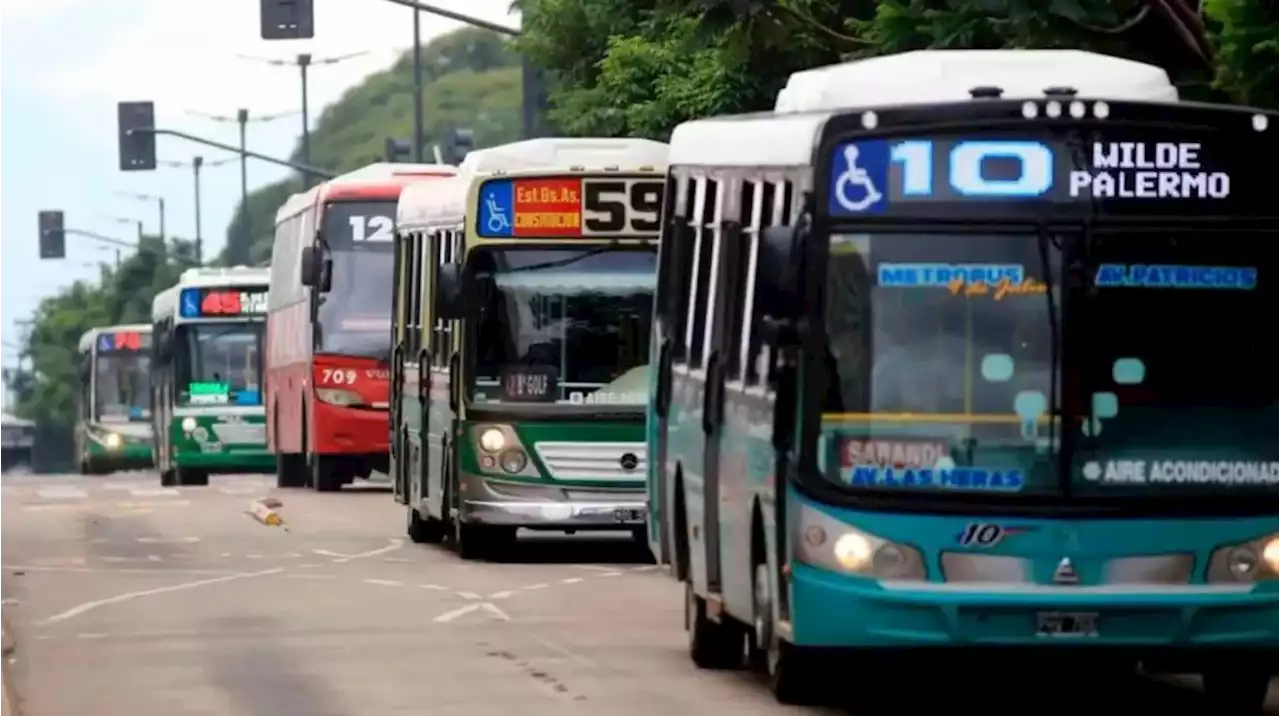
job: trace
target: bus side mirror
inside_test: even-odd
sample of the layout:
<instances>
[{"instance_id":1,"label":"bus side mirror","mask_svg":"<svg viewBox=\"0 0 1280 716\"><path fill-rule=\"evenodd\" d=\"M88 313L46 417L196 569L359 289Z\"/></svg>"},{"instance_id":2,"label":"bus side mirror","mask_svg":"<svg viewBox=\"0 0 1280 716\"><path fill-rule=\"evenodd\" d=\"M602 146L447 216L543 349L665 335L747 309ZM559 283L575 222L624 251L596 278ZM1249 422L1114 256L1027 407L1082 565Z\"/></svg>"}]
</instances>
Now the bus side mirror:
<instances>
[{"instance_id":1,"label":"bus side mirror","mask_svg":"<svg viewBox=\"0 0 1280 716\"><path fill-rule=\"evenodd\" d=\"M320 270L320 263L319 256L316 252L314 247L308 246L302 248L300 274L302 286L315 287L318 283L318 274Z\"/></svg>"},{"instance_id":2,"label":"bus side mirror","mask_svg":"<svg viewBox=\"0 0 1280 716\"><path fill-rule=\"evenodd\" d=\"M446 263L439 266L437 270L435 284L436 316L446 320L454 320L461 317L461 265L457 263Z\"/></svg>"},{"instance_id":3,"label":"bus side mirror","mask_svg":"<svg viewBox=\"0 0 1280 716\"><path fill-rule=\"evenodd\" d=\"M89 384L91 376L90 366L88 360L86 359L79 362L77 368L77 374L79 379L82 384L87 385Z\"/></svg>"}]
</instances>

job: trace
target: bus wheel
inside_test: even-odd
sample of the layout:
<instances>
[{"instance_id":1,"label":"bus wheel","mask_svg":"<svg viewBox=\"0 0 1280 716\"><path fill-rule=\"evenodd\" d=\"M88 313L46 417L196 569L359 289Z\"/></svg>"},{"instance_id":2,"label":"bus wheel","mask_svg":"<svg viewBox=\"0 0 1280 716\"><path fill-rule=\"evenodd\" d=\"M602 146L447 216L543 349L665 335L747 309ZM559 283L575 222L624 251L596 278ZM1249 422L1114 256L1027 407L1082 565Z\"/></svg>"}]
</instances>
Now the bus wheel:
<instances>
[{"instance_id":1,"label":"bus wheel","mask_svg":"<svg viewBox=\"0 0 1280 716\"><path fill-rule=\"evenodd\" d=\"M311 485L317 492L330 492L339 491L343 484L343 478L340 462L335 458L322 455L312 455L310 461L310 477Z\"/></svg>"},{"instance_id":2,"label":"bus wheel","mask_svg":"<svg viewBox=\"0 0 1280 716\"><path fill-rule=\"evenodd\" d=\"M762 667L766 674L770 690L778 702L787 705L813 705L820 700L821 695L812 676L812 665L807 651L781 639L774 628L772 597L772 582L767 564L758 564L755 569L753 583L754 599L752 644L750 650L750 660L758 667Z\"/></svg>"},{"instance_id":3,"label":"bus wheel","mask_svg":"<svg viewBox=\"0 0 1280 716\"><path fill-rule=\"evenodd\" d=\"M705 599L696 595L691 581L685 581L685 626L687 633L691 658L697 667L705 669L739 669L743 663L744 632L740 624L726 614L722 614L722 619L719 623L711 621L707 614Z\"/></svg>"},{"instance_id":4,"label":"bus wheel","mask_svg":"<svg viewBox=\"0 0 1280 716\"><path fill-rule=\"evenodd\" d=\"M439 544L446 536L445 523L428 515L425 519L415 506L409 504L406 508L407 521L406 532L413 543L420 543Z\"/></svg>"},{"instance_id":5,"label":"bus wheel","mask_svg":"<svg viewBox=\"0 0 1280 716\"><path fill-rule=\"evenodd\" d=\"M1202 676L1205 694L1212 707L1211 712L1218 714L1257 714L1263 709L1273 673L1266 669L1233 668L1229 665L1221 669L1206 671Z\"/></svg>"},{"instance_id":6,"label":"bus wheel","mask_svg":"<svg viewBox=\"0 0 1280 716\"><path fill-rule=\"evenodd\" d=\"M209 474L205 471L188 468L179 468L174 469L176 485L207 486L209 483Z\"/></svg>"},{"instance_id":7,"label":"bus wheel","mask_svg":"<svg viewBox=\"0 0 1280 716\"><path fill-rule=\"evenodd\" d=\"M307 467L301 455L291 454L276 454L276 474L277 488L299 488L306 486L307 472Z\"/></svg>"},{"instance_id":8,"label":"bus wheel","mask_svg":"<svg viewBox=\"0 0 1280 716\"><path fill-rule=\"evenodd\" d=\"M175 471L171 469L160 471L160 483L162 487L171 487L176 484L175 477Z\"/></svg>"}]
</instances>

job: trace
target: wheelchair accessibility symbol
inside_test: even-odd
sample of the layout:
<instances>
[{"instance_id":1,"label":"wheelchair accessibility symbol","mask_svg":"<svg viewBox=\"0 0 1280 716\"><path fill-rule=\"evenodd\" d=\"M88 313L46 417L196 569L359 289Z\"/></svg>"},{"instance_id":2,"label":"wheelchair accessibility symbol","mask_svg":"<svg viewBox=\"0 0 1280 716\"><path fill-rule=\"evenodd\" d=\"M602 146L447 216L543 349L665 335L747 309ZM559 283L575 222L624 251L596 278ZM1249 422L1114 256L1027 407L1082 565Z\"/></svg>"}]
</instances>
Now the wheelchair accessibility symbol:
<instances>
[{"instance_id":1,"label":"wheelchair accessibility symbol","mask_svg":"<svg viewBox=\"0 0 1280 716\"><path fill-rule=\"evenodd\" d=\"M513 235L514 213L514 188L510 180L497 180L486 183L481 190L479 200L479 210L477 218L477 232L487 236L509 236Z\"/></svg>"},{"instance_id":2,"label":"wheelchair accessibility symbol","mask_svg":"<svg viewBox=\"0 0 1280 716\"><path fill-rule=\"evenodd\" d=\"M886 197L880 188L886 183L888 172L889 148L886 142L872 141L846 144L838 148L832 163L831 214L876 213L883 210Z\"/></svg>"}]
</instances>

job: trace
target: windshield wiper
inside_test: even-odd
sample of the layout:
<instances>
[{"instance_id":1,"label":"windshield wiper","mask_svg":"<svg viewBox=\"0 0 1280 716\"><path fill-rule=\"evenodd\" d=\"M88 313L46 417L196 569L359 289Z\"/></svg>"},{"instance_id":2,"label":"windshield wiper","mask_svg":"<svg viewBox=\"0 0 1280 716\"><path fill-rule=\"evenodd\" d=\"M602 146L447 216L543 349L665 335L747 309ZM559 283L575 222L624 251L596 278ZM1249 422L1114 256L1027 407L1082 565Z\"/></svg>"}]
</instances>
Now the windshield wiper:
<instances>
[{"instance_id":1,"label":"windshield wiper","mask_svg":"<svg viewBox=\"0 0 1280 716\"><path fill-rule=\"evenodd\" d=\"M1052 268L1051 249L1055 248L1061 251L1061 245L1051 237L1048 227L1042 222L1037 233L1037 246L1046 288L1045 292L1048 314L1050 361L1050 392L1048 404L1050 441L1056 441L1058 423L1067 424L1059 405L1059 378L1061 371L1061 323L1059 319L1057 302L1054 295L1055 279Z\"/></svg>"},{"instance_id":2,"label":"windshield wiper","mask_svg":"<svg viewBox=\"0 0 1280 716\"><path fill-rule=\"evenodd\" d=\"M511 273L564 267L580 261L618 248L620 244L615 241L607 245L600 246L571 257L524 266L505 269L503 273Z\"/></svg>"}]
</instances>

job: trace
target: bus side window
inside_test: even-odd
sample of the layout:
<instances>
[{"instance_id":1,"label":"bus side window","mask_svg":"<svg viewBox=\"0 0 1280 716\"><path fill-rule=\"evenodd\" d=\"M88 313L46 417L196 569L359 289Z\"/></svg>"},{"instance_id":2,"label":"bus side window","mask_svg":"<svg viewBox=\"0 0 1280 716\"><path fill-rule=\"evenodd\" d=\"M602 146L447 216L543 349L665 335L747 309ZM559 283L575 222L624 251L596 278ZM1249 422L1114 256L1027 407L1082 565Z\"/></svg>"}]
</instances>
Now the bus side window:
<instances>
[{"instance_id":1,"label":"bus side window","mask_svg":"<svg viewBox=\"0 0 1280 716\"><path fill-rule=\"evenodd\" d=\"M736 269L739 278L738 291L740 304L732 316L729 335L732 340L725 342L730 351L730 379L740 380L747 384L753 373L753 362L752 339L758 332L754 330L754 312L756 308L757 279L760 231L765 210L767 181L763 180L751 180L742 186L743 197L741 219L743 225L740 240L745 245L737 253L738 265Z\"/></svg>"},{"instance_id":2,"label":"bus side window","mask_svg":"<svg viewBox=\"0 0 1280 716\"><path fill-rule=\"evenodd\" d=\"M687 363L694 368L702 367L704 355L704 343L708 322L709 295L714 284L712 260L717 234L708 228L715 209L716 191L716 182L704 177L697 177L695 181L696 189L694 204L689 223L694 227L693 262L690 273L691 279L685 330L685 344L688 350Z\"/></svg>"},{"instance_id":3,"label":"bus side window","mask_svg":"<svg viewBox=\"0 0 1280 716\"><path fill-rule=\"evenodd\" d=\"M423 265L422 259L423 247L426 241L425 235L420 231L415 231L410 236L406 248L407 253L409 282L406 292L406 347L415 362L423 346L422 305Z\"/></svg>"},{"instance_id":4,"label":"bus side window","mask_svg":"<svg viewBox=\"0 0 1280 716\"><path fill-rule=\"evenodd\" d=\"M391 316L391 344L394 350L404 351L403 336L404 322L404 299L402 295L405 285L403 273L405 265L404 254L406 239L406 234L397 232L393 237L393 278Z\"/></svg>"},{"instance_id":5,"label":"bus side window","mask_svg":"<svg viewBox=\"0 0 1280 716\"><path fill-rule=\"evenodd\" d=\"M672 360L683 362L688 350L688 333L687 329L693 259L696 232L692 225L697 219L690 219L700 184L687 174L680 174L677 180L678 185L672 216L663 250L669 254L669 278L666 282L667 299L665 306L669 323L667 333L672 339Z\"/></svg>"}]
</instances>

